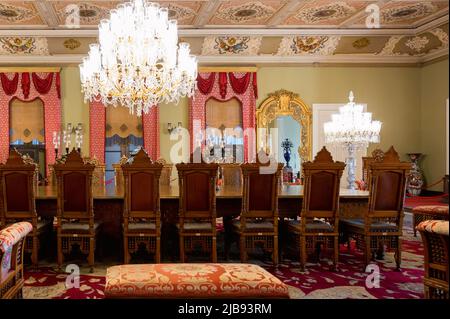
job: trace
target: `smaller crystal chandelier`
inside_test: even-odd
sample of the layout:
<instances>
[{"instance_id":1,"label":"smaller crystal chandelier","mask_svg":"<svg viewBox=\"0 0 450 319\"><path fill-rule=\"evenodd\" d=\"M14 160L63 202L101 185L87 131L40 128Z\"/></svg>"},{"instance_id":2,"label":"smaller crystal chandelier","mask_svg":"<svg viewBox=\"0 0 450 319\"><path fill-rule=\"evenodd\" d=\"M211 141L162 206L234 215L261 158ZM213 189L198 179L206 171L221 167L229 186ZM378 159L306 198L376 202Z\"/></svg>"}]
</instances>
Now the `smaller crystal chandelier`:
<instances>
[{"instance_id":1,"label":"smaller crystal chandelier","mask_svg":"<svg viewBox=\"0 0 450 319\"><path fill-rule=\"evenodd\" d=\"M348 155L346 162L348 169L348 188L353 190L356 189L356 181L355 172L356 166L355 151L360 148L366 148L371 143L379 143L380 137L380 132L382 123L379 121L372 121L372 113L367 112L363 112L363 105L354 103L354 96L352 91L350 91L349 98L349 103L339 108L339 113L332 115L332 120L324 124L324 130L326 143L330 143L343 146L347 149Z\"/></svg>"},{"instance_id":2,"label":"smaller crystal chandelier","mask_svg":"<svg viewBox=\"0 0 450 319\"><path fill-rule=\"evenodd\" d=\"M151 107L162 102L178 102L179 98L185 96L192 97L196 86L197 70L197 58L190 54L190 48L188 43L178 43L177 21L168 19L168 9L160 7L158 3L152 3L145 0L134 0L119 5L111 11L110 18L101 20L99 26L99 43L90 45L89 55L83 59L80 69L81 86L86 100L99 100L105 105L121 105L129 108L131 113L139 116L143 113L148 113Z\"/></svg>"}]
</instances>

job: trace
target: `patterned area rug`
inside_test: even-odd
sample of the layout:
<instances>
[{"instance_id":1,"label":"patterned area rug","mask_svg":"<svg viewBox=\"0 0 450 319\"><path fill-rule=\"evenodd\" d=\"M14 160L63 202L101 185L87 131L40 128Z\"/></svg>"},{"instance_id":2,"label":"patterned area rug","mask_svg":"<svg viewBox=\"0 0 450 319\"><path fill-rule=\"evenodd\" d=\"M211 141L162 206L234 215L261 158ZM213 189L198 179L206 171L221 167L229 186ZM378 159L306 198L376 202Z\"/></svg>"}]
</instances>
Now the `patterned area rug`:
<instances>
[{"instance_id":1,"label":"patterned area rug","mask_svg":"<svg viewBox=\"0 0 450 319\"><path fill-rule=\"evenodd\" d=\"M362 271L362 254L354 249L349 252L346 246L341 246L339 268L337 272L331 271L329 261L323 260L318 264L307 264L306 271L301 273L298 262L285 260L276 268L269 263L255 260L250 261L260 265L276 276L289 286L290 296L294 299L328 299L363 298L375 299L379 298L388 299L412 299L423 298L423 249L420 238L414 238L408 233L403 240L402 259L402 271L396 271L393 253L387 253L384 260L374 263L380 269L379 288L374 280L370 280L372 288L366 286L366 279L370 273ZM36 270L28 270L25 274L24 298L39 299L83 299L104 298L104 292L106 266L98 266L92 275L85 269L81 269L79 288L66 288L66 279L70 286L72 282L67 274L57 272L51 267L43 267Z\"/></svg>"}]
</instances>

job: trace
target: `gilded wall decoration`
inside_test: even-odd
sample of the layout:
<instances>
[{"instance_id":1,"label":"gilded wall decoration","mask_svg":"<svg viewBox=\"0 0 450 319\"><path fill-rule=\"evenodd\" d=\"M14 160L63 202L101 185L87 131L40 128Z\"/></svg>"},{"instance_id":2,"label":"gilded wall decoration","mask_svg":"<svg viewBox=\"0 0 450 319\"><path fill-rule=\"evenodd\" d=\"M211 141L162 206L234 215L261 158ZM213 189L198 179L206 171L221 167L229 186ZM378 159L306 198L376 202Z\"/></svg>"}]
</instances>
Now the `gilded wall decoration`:
<instances>
[{"instance_id":1,"label":"gilded wall decoration","mask_svg":"<svg viewBox=\"0 0 450 319\"><path fill-rule=\"evenodd\" d=\"M265 5L258 1L252 1L254 2L249 2L242 5L229 7L225 9L218 11L216 17L231 23L241 23L246 22L252 20L269 18L274 12L274 9L270 7Z\"/></svg>"},{"instance_id":2,"label":"gilded wall decoration","mask_svg":"<svg viewBox=\"0 0 450 319\"><path fill-rule=\"evenodd\" d=\"M417 36L407 40L405 43L406 46L415 51L418 52L422 51L426 46L429 42L429 39L425 36Z\"/></svg>"},{"instance_id":3,"label":"gilded wall decoration","mask_svg":"<svg viewBox=\"0 0 450 319\"><path fill-rule=\"evenodd\" d=\"M441 42L442 43L440 47L438 48L448 48L449 44L449 36L444 30L440 28L437 28L430 31L429 32L438 38Z\"/></svg>"},{"instance_id":4,"label":"gilded wall decoration","mask_svg":"<svg viewBox=\"0 0 450 319\"><path fill-rule=\"evenodd\" d=\"M394 54L394 50L396 46L403 37L404 36L391 36L383 48L379 53L376 54L380 55L399 55L399 53L396 53Z\"/></svg>"},{"instance_id":5,"label":"gilded wall decoration","mask_svg":"<svg viewBox=\"0 0 450 319\"><path fill-rule=\"evenodd\" d=\"M407 20L420 18L426 16L435 12L437 8L433 3L429 2L418 2L418 3L384 9L381 13L381 23L388 23L399 22Z\"/></svg>"},{"instance_id":6,"label":"gilded wall decoration","mask_svg":"<svg viewBox=\"0 0 450 319\"><path fill-rule=\"evenodd\" d=\"M28 54L33 55L49 55L47 39L43 37L2 37L0 40L0 55L10 55L15 54L24 55Z\"/></svg>"},{"instance_id":7,"label":"gilded wall decoration","mask_svg":"<svg viewBox=\"0 0 450 319\"><path fill-rule=\"evenodd\" d=\"M80 41L76 39L71 38L66 40L63 43L64 47L68 49L73 50L80 47L81 46L81 42Z\"/></svg>"},{"instance_id":8,"label":"gilded wall decoration","mask_svg":"<svg viewBox=\"0 0 450 319\"><path fill-rule=\"evenodd\" d=\"M36 15L37 14L33 11L23 7L19 6L14 6L7 4L0 3L0 21L14 22L18 22L24 20L29 20L35 17Z\"/></svg>"},{"instance_id":9,"label":"gilded wall decoration","mask_svg":"<svg viewBox=\"0 0 450 319\"><path fill-rule=\"evenodd\" d=\"M318 7L313 7L300 10L295 17L307 23L312 24L317 23L323 21L328 21L344 19L348 17L354 13L356 9L344 2L341 1Z\"/></svg>"},{"instance_id":10,"label":"gilded wall decoration","mask_svg":"<svg viewBox=\"0 0 450 319\"><path fill-rule=\"evenodd\" d=\"M262 37L234 36L220 36L218 37L205 37L203 44L202 51L202 55L257 55L261 45Z\"/></svg>"},{"instance_id":11,"label":"gilded wall decoration","mask_svg":"<svg viewBox=\"0 0 450 319\"><path fill-rule=\"evenodd\" d=\"M361 49L366 47L370 44L370 40L368 38L364 37L354 41L352 44L353 47L357 49Z\"/></svg>"},{"instance_id":12,"label":"gilded wall decoration","mask_svg":"<svg viewBox=\"0 0 450 319\"><path fill-rule=\"evenodd\" d=\"M339 42L340 38L339 36L297 36L293 37L284 37L281 42L278 50L277 55L332 55L336 48Z\"/></svg>"}]
</instances>

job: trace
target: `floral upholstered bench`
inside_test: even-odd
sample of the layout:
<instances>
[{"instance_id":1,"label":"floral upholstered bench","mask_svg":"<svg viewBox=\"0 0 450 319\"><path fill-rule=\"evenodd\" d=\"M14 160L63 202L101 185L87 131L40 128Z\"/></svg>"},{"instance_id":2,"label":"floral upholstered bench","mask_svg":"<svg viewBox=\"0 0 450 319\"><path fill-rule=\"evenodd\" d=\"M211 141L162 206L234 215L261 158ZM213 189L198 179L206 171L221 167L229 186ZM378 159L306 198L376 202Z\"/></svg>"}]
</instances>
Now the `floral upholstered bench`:
<instances>
[{"instance_id":1,"label":"floral upholstered bench","mask_svg":"<svg viewBox=\"0 0 450 319\"><path fill-rule=\"evenodd\" d=\"M105 292L106 298L289 298L287 286L274 276L259 266L250 264L220 264L216 263L198 264L180 263L182 264L143 264L114 266L107 269Z\"/></svg>"},{"instance_id":2,"label":"floral upholstered bench","mask_svg":"<svg viewBox=\"0 0 450 319\"><path fill-rule=\"evenodd\" d=\"M431 220L449 220L449 207L441 205L421 205L413 208L412 212L413 214L413 220L414 236L416 236L417 231L417 227L422 221Z\"/></svg>"}]
</instances>

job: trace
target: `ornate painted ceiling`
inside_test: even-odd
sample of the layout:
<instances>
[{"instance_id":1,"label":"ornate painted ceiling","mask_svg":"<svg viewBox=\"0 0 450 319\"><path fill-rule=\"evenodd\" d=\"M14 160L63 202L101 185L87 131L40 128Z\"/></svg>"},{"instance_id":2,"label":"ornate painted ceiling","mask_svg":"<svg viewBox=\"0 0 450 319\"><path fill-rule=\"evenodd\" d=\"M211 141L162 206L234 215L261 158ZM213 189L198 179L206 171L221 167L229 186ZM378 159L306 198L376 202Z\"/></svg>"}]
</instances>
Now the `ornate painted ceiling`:
<instances>
[{"instance_id":1,"label":"ornate painted ceiling","mask_svg":"<svg viewBox=\"0 0 450 319\"><path fill-rule=\"evenodd\" d=\"M232 64L327 63L422 63L448 55L448 0L432 0L428 1L406 0L287 0L280 1L266 0L209 0L195 1L179 0L175 1L155 1L169 8L170 17L177 20L180 27L179 33L182 40L190 43L194 53L198 55L201 64ZM124 1L91 1L53 0L13 1L0 1L0 64L25 63L78 63L88 50L88 44L96 41L97 27L100 20L108 17L109 11Z\"/></svg>"}]
</instances>

